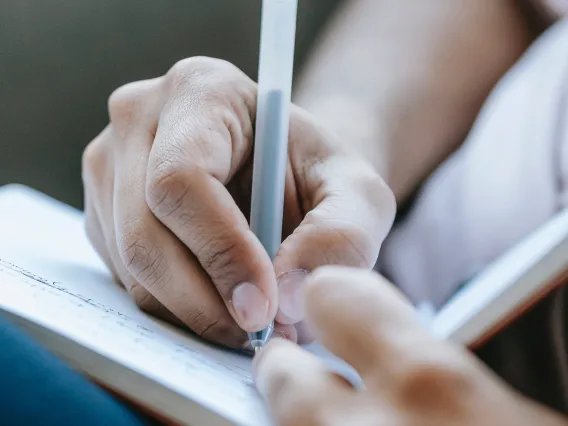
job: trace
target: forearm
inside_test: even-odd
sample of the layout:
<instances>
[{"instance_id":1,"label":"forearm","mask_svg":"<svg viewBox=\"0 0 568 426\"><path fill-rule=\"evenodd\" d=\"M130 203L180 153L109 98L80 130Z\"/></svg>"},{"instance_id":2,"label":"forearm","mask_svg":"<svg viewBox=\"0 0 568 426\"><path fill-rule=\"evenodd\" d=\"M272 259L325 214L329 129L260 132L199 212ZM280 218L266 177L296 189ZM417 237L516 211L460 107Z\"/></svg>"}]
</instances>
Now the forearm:
<instances>
[{"instance_id":1,"label":"forearm","mask_svg":"<svg viewBox=\"0 0 568 426\"><path fill-rule=\"evenodd\" d=\"M487 95L496 82L522 53L531 40L515 1L471 0L350 0L329 28L299 84L296 101L337 132L342 142L356 147L363 155L371 160L393 189L399 202L403 202L423 178L462 141Z\"/></svg>"}]
</instances>

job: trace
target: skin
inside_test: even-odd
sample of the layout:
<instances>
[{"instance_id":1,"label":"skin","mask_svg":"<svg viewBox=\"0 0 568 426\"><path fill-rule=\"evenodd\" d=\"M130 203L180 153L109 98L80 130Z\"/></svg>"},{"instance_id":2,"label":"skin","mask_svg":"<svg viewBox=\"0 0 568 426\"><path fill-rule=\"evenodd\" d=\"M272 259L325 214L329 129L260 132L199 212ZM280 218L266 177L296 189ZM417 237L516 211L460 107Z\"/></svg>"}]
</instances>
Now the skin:
<instances>
[{"instance_id":1,"label":"skin","mask_svg":"<svg viewBox=\"0 0 568 426\"><path fill-rule=\"evenodd\" d=\"M568 13L568 1L564 0L533 0L536 6L538 6L545 10L548 15L554 19L558 19L564 16Z\"/></svg>"},{"instance_id":2,"label":"skin","mask_svg":"<svg viewBox=\"0 0 568 426\"><path fill-rule=\"evenodd\" d=\"M296 102L337 134L340 142L354 146L359 153L370 161L394 192L399 205L404 205L424 179L451 153L463 142L485 100L496 83L524 52L534 37L516 0L427 0L351 0L345 2L319 42L297 86Z\"/></svg>"},{"instance_id":3,"label":"skin","mask_svg":"<svg viewBox=\"0 0 568 426\"><path fill-rule=\"evenodd\" d=\"M436 339L423 327L410 304L394 286L378 275L348 268L326 267L315 272L305 284L306 321L314 335L322 344L356 368L365 383L364 390L354 390L350 384L333 374L314 356L287 342L280 340L271 341L255 360L255 381L279 425L311 426L350 425L521 425L567 425L568 419L520 395L501 380L464 348ZM554 111L562 94L544 89L554 87L562 77L562 65L553 63L554 54L540 55L548 46L560 51L567 38L558 32L541 43L540 49L533 50L518 63L509 79L501 84L486 104L491 113L482 115L470 137L469 143L491 144L500 153L516 144L549 143L535 135L558 135L547 131L555 123L547 113L539 117L533 113L548 107L547 111ZM529 137L519 124L530 120L537 133ZM530 92L532 103L518 101L518 95L528 88L535 88ZM534 85L538 81L553 81L550 85ZM480 176L485 171L478 169ZM519 164L512 161L507 165Z\"/></svg>"},{"instance_id":4,"label":"skin","mask_svg":"<svg viewBox=\"0 0 568 426\"><path fill-rule=\"evenodd\" d=\"M346 4L345 15L331 26L336 48L324 41L300 85L297 101L320 120L295 106L292 112L283 245L272 263L247 227L256 85L227 62L197 57L177 63L164 77L120 87L109 99L110 125L87 147L83 162L88 236L107 265L143 310L189 328L207 339L237 348L247 344L243 330L259 330L276 316L278 331L291 342L316 338L359 370L366 384L365 392L356 392L292 343L276 340L267 347L257 361L257 383L280 425L389 424L448 425L525 424L560 425L567 421L514 393L463 350L434 339L418 325L406 301L383 278L360 271L372 268L395 215L395 199L403 204L427 175L462 142L490 89L533 41L514 2L433 0L429 2L354 0ZM359 271L325 267L306 280L307 273L329 264L357 267Z\"/></svg>"},{"instance_id":5,"label":"skin","mask_svg":"<svg viewBox=\"0 0 568 426\"><path fill-rule=\"evenodd\" d=\"M511 2L434 0L430 2L351 0L342 18L332 28L338 48L332 50L324 41L299 86L298 101L312 111L324 125L297 107L292 109L283 245L272 263L248 227L256 85L240 71L225 62L196 57L179 62L163 77L129 84L115 91L109 99L109 125L86 149L83 162L87 232L99 254L142 309L187 327L207 339L233 347L246 346L245 332L261 329L275 317L279 333L293 341L309 341L311 337L303 322L302 281L316 267L331 264L372 268L378 257L380 246L392 223L395 210L394 198L380 176L385 176L399 203L404 203L419 181L451 150L466 131L486 91L526 46L528 37ZM443 84L435 84L434 75L443 75ZM358 82L363 82L368 90L357 92ZM480 21L487 31L478 32ZM347 129L339 123L352 123ZM401 25L386 25L393 20ZM372 129L361 135L360 129Z\"/></svg>"},{"instance_id":6,"label":"skin","mask_svg":"<svg viewBox=\"0 0 568 426\"><path fill-rule=\"evenodd\" d=\"M255 360L255 379L259 390L266 400L279 426L388 425L444 426L519 425L567 425L568 420L517 394L464 349L434 338L422 326L412 307L395 287L374 273L342 267L324 267L308 278L305 289L307 322L319 341L357 370L364 382L364 390L354 390L348 382L329 372L319 359L289 342L277 338L269 343Z\"/></svg>"},{"instance_id":7,"label":"skin","mask_svg":"<svg viewBox=\"0 0 568 426\"><path fill-rule=\"evenodd\" d=\"M247 220L250 201L253 131L255 112L256 84L237 68L223 61L206 58L192 58L178 63L163 77L127 85L114 92L109 99L110 124L86 149L83 160L87 233L101 257L143 310L184 325L206 339L236 348L246 346L246 331L256 331L265 327L276 317L279 332L293 341L310 339L302 334L303 304L301 289L306 273L326 264L371 268L376 262L381 244L392 224L395 213L394 195L369 163L334 141L333 136L304 111L294 107L291 114L289 161L286 183L284 241L273 263L249 228Z\"/></svg>"}]
</instances>

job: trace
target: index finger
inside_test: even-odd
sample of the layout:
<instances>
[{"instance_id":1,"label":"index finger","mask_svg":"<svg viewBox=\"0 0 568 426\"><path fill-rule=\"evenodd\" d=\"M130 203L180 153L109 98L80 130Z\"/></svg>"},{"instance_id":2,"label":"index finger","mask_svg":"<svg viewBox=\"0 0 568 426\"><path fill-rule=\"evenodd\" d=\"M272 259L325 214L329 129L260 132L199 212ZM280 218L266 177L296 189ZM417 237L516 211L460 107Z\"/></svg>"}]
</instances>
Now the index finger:
<instances>
[{"instance_id":1,"label":"index finger","mask_svg":"<svg viewBox=\"0 0 568 426\"><path fill-rule=\"evenodd\" d=\"M258 389L267 402L273 414L281 425L307 425L316 424L315 420L327 415L332 416L332 412L340 406L347 403L356 393L348 382L328 370L324 363L316 357L291 342L279 339L273 339L260 353L255 360L254 369L255 380Z\"/></svg>"},{"instance_id":2,"label":"index finger","mask_svg":"<svg viewBox=\"0 0 568 426\"><path fill-rule=\"evenodd\" d=\"M149 161L147 195L148 204L154 214L196 257L209 276L233 317L242 329L251 332L267 327L276 314L277 304L276 279L271 260L259 241L251 231L245 216L225 186L241 169L249 157L252 146L252 118L256 97L255 84L236 68L221 61L199 58L183 62L172 69L168 77L175 93L163 109Z\"/></svg>"},{"instance_id":3,"label":"index finger","mask_svg":"<svg viewBox=\"0 0 568 426\"><path fill-rule=\"evenodd\" d=\"M367 386L374 384L387 387L394 382L400 381L402 377L413 374L419 376L419 370L444 371L469 371L470 357L444 341L438 339L424 328L417 312L397 289L377 274L366 271L337 267L327 267L316 271L308 281L306 291L307 319L316 338L333 353L347 362L358 371Z\"/></svg>"}]
</instances>

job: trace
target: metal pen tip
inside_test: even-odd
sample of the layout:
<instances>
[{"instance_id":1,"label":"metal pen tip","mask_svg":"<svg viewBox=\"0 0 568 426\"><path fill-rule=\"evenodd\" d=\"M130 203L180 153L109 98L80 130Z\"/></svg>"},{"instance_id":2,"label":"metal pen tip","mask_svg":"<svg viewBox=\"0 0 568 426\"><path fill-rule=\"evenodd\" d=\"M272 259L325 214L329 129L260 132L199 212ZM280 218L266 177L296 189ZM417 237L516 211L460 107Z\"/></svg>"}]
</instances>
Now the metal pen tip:
<instances>
[{"instance_id":1,"label":"metal pen tip","mask_svg":"<svg viewBox=\"0 0 568 426\"><path fill-rule=\"evenodd\" d=\"M274 321L268 327L260 331L256 332L252 332L248 333L250 347L254 350L256 355L261 348L269 341L272 336L274 329Z\"/></svg>"}]
</instances>

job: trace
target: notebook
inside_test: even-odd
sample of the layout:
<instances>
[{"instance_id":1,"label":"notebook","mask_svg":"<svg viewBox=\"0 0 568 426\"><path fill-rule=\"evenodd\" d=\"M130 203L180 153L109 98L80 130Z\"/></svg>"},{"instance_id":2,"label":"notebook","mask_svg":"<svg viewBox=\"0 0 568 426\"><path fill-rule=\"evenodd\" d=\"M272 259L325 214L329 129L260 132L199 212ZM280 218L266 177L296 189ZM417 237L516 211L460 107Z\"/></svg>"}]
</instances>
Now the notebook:
<instances>
[{"instance_id":1,"label":"notebook","mask_svg":"<svg viewBox=\"0 0 568 426\"><path fill-rule=\"evenodd\" d=\"M29 188L17 185L0 187L0 312L19 325L46 347L105 388L131 401L160 420L172 425L213 426L221 425L256 426L273 424L250 377L251 358L247 356L212 346L191 335L141 313L122 289L116 285L84 235L82 213ZM496 261L437 312L433 312L425 320L434 335L471 347L482 343L563 282L568 270L568 211L561 213ZM316 344L306 348L322 358L331 369L343 375L356 386L362 383L353 369Z\"/></svg>"},{"instance_id":2,"label":"notebook","mask_svg":"<svg viewBox=\"0 0 568 426\"><path fill-rule=\"evenodd\" d=\"M433 334L474 349L481 346L560 286L568 283L568 209L558 213L487 267L472 281L454 295L445 306L440 309L431 320L430 324Z\"/></svg>"},{"instance_id":3,"label":"notebook","mask_svg":"<svg viewBox=\"0 0 568 426\"><path fill-rule=\"evenodd\" d=\"M91 247L84 233L82 213L29 188L17 185L0 187L0 311L48 349L107 389L129 400L165 423L175 425L208 426L227 425L250 426L270 425L271 421L251 379L251 360L249 356L218 348L140 312L127 295L112 279L105 267ZM316 345L307 348L324 359L332 369L358 384L358 376L350 367Z\"/></svg>"}]
</instances>

